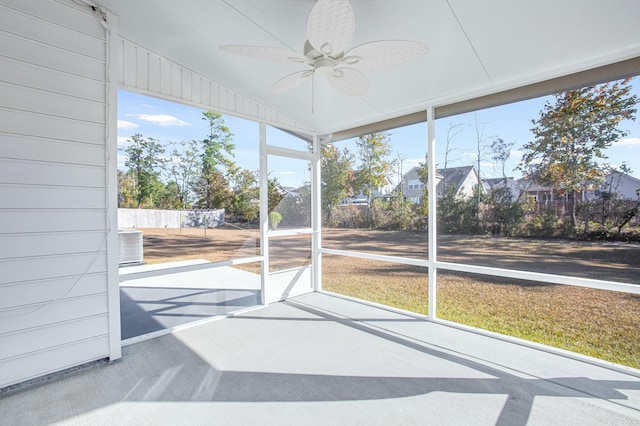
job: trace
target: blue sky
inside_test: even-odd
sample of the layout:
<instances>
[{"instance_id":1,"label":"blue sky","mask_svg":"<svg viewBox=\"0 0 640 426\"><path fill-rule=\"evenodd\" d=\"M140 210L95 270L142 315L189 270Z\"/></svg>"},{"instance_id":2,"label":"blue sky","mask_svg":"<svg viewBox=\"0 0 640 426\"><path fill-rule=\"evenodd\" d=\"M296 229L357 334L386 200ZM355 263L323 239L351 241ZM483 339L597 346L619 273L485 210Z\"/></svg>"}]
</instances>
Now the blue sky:
<instances>
[{"instance_id":1,"label":"blue sky","mask_svg":"<svg viewBox=\"0 0 640 426\"><path fill-rule=\"evenodd\" d=\"M505 169L508 176L521 177L514 169L520 161L522 152L519 148L531 139L531 119L539 118L539 113L548 97L530 100L457 116L436 121L437 161L439 167L444 167L444 153L448 132L450 136L448 167L475 165L477 160L477 129L484 146L480 169L484 178L501 177L500 167L493 162L488 147L497 136L506 142L515 143ZM165 145L174 142L204 139L208 133L207 122L202 119L203 110L125 91L118 91L118 147L125 147L129 138L136 133L153 138ZM233 141L236 146L235 160L238 165L246 169L257 170L259 165L258 146L259 128L258 123L225 115L225 122L234 135ZM423 160L426 150L426 125L421 123L390 131L394 158L403 158L403 173ZM609 158L607 162L618 167L625 161L631 168L634 176L640 178L640 120L635 122L626 122L621 126L629 132L628 136L614 144L607 152ZM277 161L271 158L270 173L286 186L297 186L308 179L307 163L297 160ZM296 141L289 135L271 128L266 135L270 144L306 149L304 144ZM356 155L355 139L337 143L338 147L347 146ZM124 171L125 156L121 151L118 155L118 167ZM632 91L640 96L640 80Z\"/></svg>"}]
</instances>

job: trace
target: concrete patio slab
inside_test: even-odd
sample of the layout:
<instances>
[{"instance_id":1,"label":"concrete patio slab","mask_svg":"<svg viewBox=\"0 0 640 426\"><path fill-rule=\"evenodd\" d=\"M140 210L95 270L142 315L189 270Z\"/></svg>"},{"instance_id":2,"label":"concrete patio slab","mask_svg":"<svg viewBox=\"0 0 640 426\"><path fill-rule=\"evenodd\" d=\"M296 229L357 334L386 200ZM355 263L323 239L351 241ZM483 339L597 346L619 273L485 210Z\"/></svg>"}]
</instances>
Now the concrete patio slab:
<instances>
[{"instance_id":1,"label":"concrete patio slab","mask_svg":"<svg viewBox=\"0 0 640 426\"><path fill-rule=\"evenodd\" d=\"M423 424L521 425L525 424L640 425L640 379L633 370L626 373L600 366L359 303L329 294L312 293L249 312L190 328L123 348L122 361L4 396L0 401L2 421L12 425L69 424L147 424L304 425L353 424L358 425Z\"/></svg>"},{"instance_id":2,"label":"concrete patio slab","mask_svg":"<svg viewBox=\"0 0 640 426\"><path fill-rule=\"evenodd\" d=\"M123 340L146 335L204 319L226 314L257 305L261 302L261 284L259 275L227 266L212 267L211 261L197 260L174 262L154 265L139 265L120 268L121 335Z\"/></svg>"}]
</instances>

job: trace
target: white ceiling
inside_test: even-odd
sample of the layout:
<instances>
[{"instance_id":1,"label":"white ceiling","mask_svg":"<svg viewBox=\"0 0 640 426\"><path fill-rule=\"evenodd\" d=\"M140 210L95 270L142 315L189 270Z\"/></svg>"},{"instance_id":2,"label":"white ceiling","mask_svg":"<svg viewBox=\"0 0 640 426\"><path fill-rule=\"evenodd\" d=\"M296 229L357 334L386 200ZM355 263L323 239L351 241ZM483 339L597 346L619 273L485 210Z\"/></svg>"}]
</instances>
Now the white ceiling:
<instances>
[{"instance_id":1,"label":"white ceiling","mask_svg":"<svg viewBox=\"0 0 640 426\"><path fill-rule=\"evenodd\" d=\"M354 46L370 41L400 39L421 41L429 47L427 55L413 62L389 69L364 71L370 82L369 92L360 98L337 93L318 77L312 99L312 86L308 82L284 94L269 95L269 87L283 76L304 69L307 65L271 62L238 56L220 50L218 46L230 44L256 45L301 51L305 42L307 17L316 1L308 0L98 0L119 17L118 31L121 36L309 126L324 134L419 111L430 105L439 106L640 56L640 1L634 0L351 0L356 22Z\"/></svg>"}]
</instances>

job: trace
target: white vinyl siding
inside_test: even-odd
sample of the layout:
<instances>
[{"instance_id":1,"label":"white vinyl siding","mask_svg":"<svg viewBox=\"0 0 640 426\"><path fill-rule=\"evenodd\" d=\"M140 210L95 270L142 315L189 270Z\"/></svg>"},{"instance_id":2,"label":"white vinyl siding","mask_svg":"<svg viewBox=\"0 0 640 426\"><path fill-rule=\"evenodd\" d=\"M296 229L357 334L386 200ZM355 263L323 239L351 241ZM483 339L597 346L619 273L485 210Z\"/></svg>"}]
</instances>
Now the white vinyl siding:
<instances>
[{"instance_id":1,"label":"white vinyl siding","mask_svg":"<svg viewBox=\"0 0 640 426\"><path fill-rule=\"evenodd\" d=\"M71 0L0 0L0 149L0 388L9 385L80 364L110 356L110 301L107 233L117 225L109 221L109 212L116 207L109 204L108 184L106 74L107 40L105 28L91 9Z\"/></svg>"}]
</instances>

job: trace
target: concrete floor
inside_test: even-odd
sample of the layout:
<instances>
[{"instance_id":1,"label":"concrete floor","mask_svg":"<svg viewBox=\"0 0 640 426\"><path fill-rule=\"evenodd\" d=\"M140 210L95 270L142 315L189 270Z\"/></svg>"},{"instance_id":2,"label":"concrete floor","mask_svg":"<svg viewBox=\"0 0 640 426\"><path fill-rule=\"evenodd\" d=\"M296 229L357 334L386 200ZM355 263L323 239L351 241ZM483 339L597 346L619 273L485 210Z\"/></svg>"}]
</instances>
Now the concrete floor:
<instances>
[{"instance_id":1,"label":"concrete floor","mask_svg":"<svg viewBox=\"0 0 640 426\"><path fill-rule=\"evenodd\" d=\"M211 262L203 260L192 260L152 265L139 265L120 268L121 336L125 340L184 325L193 322L238 311L261 303L261 284L259 275L227 266L211 268Z\"/></svg>"},{"instance_id":2,"label":"concrete floor","mask_svg":"<svg viewBox=\"0 0 640 426\"><path fill-rule=\"evenodd\" d=\"M373 425L445 424L494 425L552 424L599 425L640 425L640 377L444 325L426 321L327 294L312 293L254 311L185 329L123 348L123 358L117 362L5 396L0 401L0 423L13 425L70 424L115 424L332 425L336 424Z\"/></svg>"}]
</instances>

